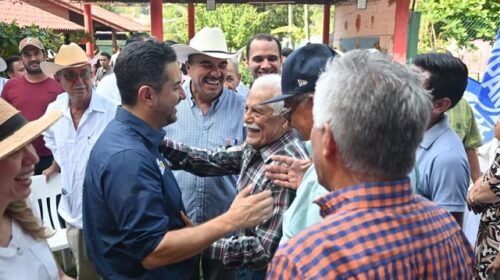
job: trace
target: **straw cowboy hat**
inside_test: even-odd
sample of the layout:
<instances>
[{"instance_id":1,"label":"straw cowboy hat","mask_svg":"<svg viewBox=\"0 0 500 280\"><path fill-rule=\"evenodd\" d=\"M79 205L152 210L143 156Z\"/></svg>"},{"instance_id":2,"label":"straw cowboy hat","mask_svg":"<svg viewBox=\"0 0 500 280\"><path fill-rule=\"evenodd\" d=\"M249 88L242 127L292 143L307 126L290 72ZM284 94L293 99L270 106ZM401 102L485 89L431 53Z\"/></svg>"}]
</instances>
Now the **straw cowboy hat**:
<instances>
[{"instance_id":1,"label":"straw cowboy hat","mask_svg":"<svg viewBox=\"0 0 500 280\"><path fill-rule=\"evenodd\" d=\"M3 99L0 98L0 160L4 159L4 158L28 144L50 126L59 119L62 114L58 111L47 113L38 119L30 122L27 122L20 112Z\"/></svg>"},{"instance_id":2,"label":"straw cowboy hat","mask_svg":"<svg viewBox=\"0 0 500 280\"><path fill-rule=\"evenodd\" d=\"M197 54L204 54L211 57L222 59L227 59L235 57L238 53L230 53L229 54L225 37L221 29L217 27L212 28L210 27L205 27L198 32L190 41L189 46L184 44L175 44L171 46L175 51L179 62L185 63L190 55Z\"/></svg>"},{"instance_id":3,"label":"straw cowboy hat","mask_svg":"<svg viewBox=\"0 0 500 280\"><path fill-rule=\"evenodd\" d=\"M68 45L62 45L59 50L59 51L55 57L54 62L41 62L40 66L44 74L51 77L57 72L67 68L79 67L89 63L89 59L86 54L84 50L75 43L71 43Z\"/></svg>"}]
</instances>

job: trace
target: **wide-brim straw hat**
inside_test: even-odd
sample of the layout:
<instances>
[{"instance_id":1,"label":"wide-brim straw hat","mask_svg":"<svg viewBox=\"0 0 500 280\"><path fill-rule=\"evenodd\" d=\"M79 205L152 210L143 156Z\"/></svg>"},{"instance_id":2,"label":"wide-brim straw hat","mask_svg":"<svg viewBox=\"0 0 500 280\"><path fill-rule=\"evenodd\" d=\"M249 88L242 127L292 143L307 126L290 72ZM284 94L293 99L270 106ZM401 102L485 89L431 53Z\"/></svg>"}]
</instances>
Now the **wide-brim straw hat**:
<instances>
[{"instance_id":1,"label":"wide-brim straw hat","mask_svg":"<svg viewBox=\"0 0 500 280\"><path fill-rule=\"evenodd\" d=\"M171 46L176 53L179 62L184 63L187 61L189 56L195 54L203 54L212 57L222 59L227 59L235 57L239 53L232 53L228 52L226 40L224 34L220 28L216 27L205 27L198 32L190 41L189 46L184 44L175 44Z\"/></svg>"},{"instance_id":2,"label":"wide-brim straw hat","mask_svg":"<svg viewBox=\"0 0 500 280\"><path fill-rule=\"evenodd\" d=\"M68 45L62 45L59 51L55 57L54 62L41 62L40 66L44 74L50 77L54 77L54 74L64 69L69 68L79 67L91 63L84 50L75 43L71 43Z\"/></svg>"},{"instance_id":3,"label":"wide-brim straw hat","mask_svg":"<svg viewBox=\"0 0 500 280\"><path fill-rule=\"evenodd\" d=\"M0 161L12 153L27 145L61 117L62 113L58 111L47 113L38 119L30 122L27 122L20 112L2 98L0 98Z\"/></svg>"}]
</instances>

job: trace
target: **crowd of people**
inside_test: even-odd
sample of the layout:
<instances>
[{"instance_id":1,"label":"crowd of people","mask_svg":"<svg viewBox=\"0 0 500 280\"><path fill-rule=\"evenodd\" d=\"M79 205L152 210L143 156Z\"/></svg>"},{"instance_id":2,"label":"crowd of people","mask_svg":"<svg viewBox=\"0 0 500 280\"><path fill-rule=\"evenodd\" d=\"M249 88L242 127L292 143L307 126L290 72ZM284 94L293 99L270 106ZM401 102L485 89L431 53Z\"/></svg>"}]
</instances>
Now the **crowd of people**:
<instances>
[{"instance_id":1,"label":"crowd of people","mask_svg":"<svg viewBox=\"0 0 500 280\"><path fill-rule=\"evenodd\" d=\"M39 38L27 37L19 42L19 55L8 58L0 67L9 77L0 83L0 279L69 279L52 255L46 241L52 233L40 225L38 205L29 203L31 175L42 173L49 182L55 173L61 173L62 183L58 213L67 225L67 239L76 264L77 279L472 279L500 279L500 258L498 206L500 201L500 152L491 158L481 177L477 149L482 144L469 106L462 98L467 83L468 67L458 58L446 53L420 53L410 66L399 64L385 54L371 50L355 50L341 53L324 44L308 44L295 50L282 50L279 40L268 34L257 34L248 40L243 58L253 80L250 86L243 84L238 53L230 52L221 28L204 27L187 44L160 42L144 34L131 37L117 57L101 51L96 74L87 53L76 43L61 46L53 62L46 61L47 52ZM476 244L470 244L461 227L467 207L482 215Z\"/></svg>"}]
</instances>

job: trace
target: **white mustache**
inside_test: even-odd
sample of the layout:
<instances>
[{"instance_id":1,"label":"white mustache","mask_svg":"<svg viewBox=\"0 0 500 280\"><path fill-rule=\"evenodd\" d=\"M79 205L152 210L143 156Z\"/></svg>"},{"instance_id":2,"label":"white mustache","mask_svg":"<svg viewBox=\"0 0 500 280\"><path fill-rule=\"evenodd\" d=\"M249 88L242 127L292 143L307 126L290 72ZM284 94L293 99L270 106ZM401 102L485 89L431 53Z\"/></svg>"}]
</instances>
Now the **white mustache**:
<instances>
[{"instance_id":1,"label":"white mustache","mask_svg":"<svg viewBox=\"0 0 500 280\"><path fill-rule=\"evenodd\" d=\"M245 123L242 125L246 128L258 130L260 130L260 126L259 128L256 124L251 124Z\"/></svg>"}]
</instances>

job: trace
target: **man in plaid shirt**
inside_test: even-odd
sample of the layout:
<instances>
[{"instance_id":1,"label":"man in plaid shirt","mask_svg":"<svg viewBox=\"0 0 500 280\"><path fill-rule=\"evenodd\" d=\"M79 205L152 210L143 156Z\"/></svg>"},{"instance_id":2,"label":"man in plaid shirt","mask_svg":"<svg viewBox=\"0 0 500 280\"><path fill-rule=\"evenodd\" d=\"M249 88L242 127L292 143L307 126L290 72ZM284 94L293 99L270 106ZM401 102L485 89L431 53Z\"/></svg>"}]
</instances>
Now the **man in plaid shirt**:
<instances>
[{"instance_id":1,"label":"man in plaid shirt","mask_svg":"<svg viewBox=\"0 0 500 280\"><path fill-rule=\"evenodd\" d=\"M282 235L282 215L292 202L295 196L295 191L277 186L265 176L265 165L271 163L271 155L285 155L299 159L307 159L308 157L299 134L290 128L288 121L284 116L287 112L282 102L265 105L260 104L270 98L280 94L280 75L272 74L258 78L254 83L247 100L244 118L244 124L247 129L247 135L246 142L239 146L225 147L213 152L194 148L165 139L161 148L163 154L171 163L173 169L183 169L199 176L216 176L234 174L240 174L237 185L238 192L245 188L252 188L252 194L271 189L274 200L272 218L254 228L246 229L231 237L219 240L203 253L208 257L222 260L226 267L238 269L238 279L263 279L268 264L272 258L277 248Z\"/></svg>"}]
</instances>

